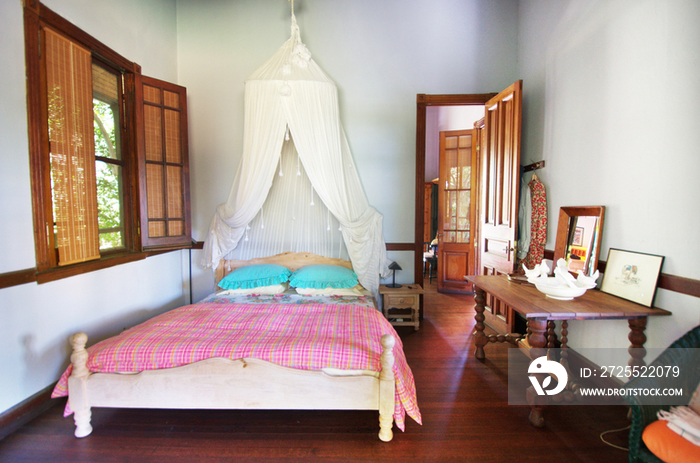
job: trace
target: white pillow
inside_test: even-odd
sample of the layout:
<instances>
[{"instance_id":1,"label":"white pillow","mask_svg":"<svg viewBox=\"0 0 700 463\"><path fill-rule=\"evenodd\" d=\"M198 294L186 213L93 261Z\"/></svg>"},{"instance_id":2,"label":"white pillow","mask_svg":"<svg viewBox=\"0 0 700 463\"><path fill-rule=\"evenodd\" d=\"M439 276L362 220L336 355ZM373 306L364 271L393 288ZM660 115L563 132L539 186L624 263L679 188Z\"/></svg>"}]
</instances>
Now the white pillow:
<instances>
[{"instance_id":1,"label":"white pillow","mask_svg":"<svg viewBox=\"0 0 700 463\"><path fill-rule=\"evenodd\" d=\"M359 284L351 288L332 288L330 287L321 289L315 288L296 288L296 292L301 295L323 295L346 296L361 296L365 294L362 291L362 286Z\"/></svg>"},{"instance_id":2,"label":"white pillow","mask_svg":"<svg viewBox=\"0 0 700 463\"><path fill-rule=\"evenodd\" d=\"M253 288L244 288L224 290L219 294L259 294L270 295L281 294L285 292L288 288L288 282L279 284L266 286L262 286Z\"/></svg>"}]
</instances>

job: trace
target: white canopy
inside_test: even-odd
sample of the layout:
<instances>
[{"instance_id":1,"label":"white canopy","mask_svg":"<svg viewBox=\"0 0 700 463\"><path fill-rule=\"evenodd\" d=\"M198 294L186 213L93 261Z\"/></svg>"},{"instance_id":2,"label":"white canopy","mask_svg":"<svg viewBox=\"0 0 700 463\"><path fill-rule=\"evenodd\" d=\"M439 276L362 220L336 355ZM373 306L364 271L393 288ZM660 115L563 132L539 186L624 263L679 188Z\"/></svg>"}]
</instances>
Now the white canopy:
<instances>
[{"instance_id":1,"label":"white canopy","mask_svg":"<svg viewBox=\"0 0 700 463\"><path fill-rule=\"evenodd\" d=\"M377 297L380 278L390 275L382 229L382 215L369 205L356 170L350 149L339 119L337 88L333 82L311 58L309 51L300 39L300 31L292 14L292 37L245 81L245 117L243 154L227 202L218 206L205 242L203 263L207 268L218 265L219 260L236 247L246 231L246 227L261 209L271 187L280 158L287 128L291 133L298 156L315 191L333 216L338 220L348 254L361 284Z\"/></svg>"}]
</instances>

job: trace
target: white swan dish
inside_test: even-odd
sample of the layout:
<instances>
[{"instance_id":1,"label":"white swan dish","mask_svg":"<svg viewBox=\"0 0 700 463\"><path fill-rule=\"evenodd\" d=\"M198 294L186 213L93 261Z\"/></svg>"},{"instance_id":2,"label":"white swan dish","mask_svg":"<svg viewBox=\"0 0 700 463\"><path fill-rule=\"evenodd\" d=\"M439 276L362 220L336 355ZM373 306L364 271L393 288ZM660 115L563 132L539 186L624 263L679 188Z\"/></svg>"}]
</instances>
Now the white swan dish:
<instances>
[{"instance_id":1,"label":"white swan dish","mask_svg":"<svg viewBox=\"0 0 700 463\"><path fill-rule=\"evenodd\" d=\"M523 268L530 283L534 284L538 291L542 292L548 297L558 300L571 300L584 294L587 290L595 287L599 273L597 270L592 276L585 276L580 270L577 278L570 274L566 268L566 261L560 258L554 271L555 277L548 276L549 269L544 261L540 265L536 265L534 269L528 270L523 264Z\"/></svg>"}]
</instances>

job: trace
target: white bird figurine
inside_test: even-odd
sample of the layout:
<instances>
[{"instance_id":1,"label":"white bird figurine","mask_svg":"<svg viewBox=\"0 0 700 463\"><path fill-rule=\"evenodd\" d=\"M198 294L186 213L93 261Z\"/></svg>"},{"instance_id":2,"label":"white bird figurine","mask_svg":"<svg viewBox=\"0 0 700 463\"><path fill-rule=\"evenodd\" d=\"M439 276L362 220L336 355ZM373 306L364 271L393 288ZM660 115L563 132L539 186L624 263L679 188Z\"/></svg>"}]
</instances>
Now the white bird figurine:
<instances>
[{"instance_id":1,"label":"white bird figurine","mask_svg":"<svg viewBox=\"0 0 700 463\"><path fill-rule=\"evenodd\" d=\"M597 286L597 280L599 276L599 270L597 270L590 276L586 276L580 269L578 272L577 281L580 286L584 286L589 288L589 289L593 288Z\"/></svg>"},{"instance_id":2,"label":"white bird figurine","mask_svg":"<svg viewBox=\"0 0 700 463\"><path fill-rule=\"evenodd\" d=\"M539 265L535 265L535 267L531 270L526 267L525 264L521 264L526 276L528 279L532 278L536 278L540 276L540 270Z\"/></svg>"},{"instance_id":3,"label":"white bird figurine","mask_svg":"<svg viewBox=\"0 0 700 463\"><path fill-rule=\"evenodd\" d=\"M554 271L555 277L565 283L572 288L578 288L575 277L568 272L566 260L560 258L557 262L557 266Z\"/></svg>"},{"instance_id":4,"label":"white bird figurine","mask_svg":"<svg viewBox=\"0 0 700 463\"><path fill-rule=\"evenodd\" d=\"M539 264L535 265L533 269L529 269L522 263L522 267L528 280L540 278L548 278L550 270L547 264L544 260Z\"/></svg>"}]
</instances>

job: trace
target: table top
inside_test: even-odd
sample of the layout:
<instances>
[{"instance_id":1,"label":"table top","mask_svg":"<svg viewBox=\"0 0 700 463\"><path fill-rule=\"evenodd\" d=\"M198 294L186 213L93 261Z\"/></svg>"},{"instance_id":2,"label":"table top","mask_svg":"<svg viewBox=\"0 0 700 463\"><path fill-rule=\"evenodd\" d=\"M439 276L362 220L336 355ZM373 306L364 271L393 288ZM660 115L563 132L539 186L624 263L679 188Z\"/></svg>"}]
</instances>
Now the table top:
<instances>
[{"instance_id":1,"label":"table top","mask_svg":"<svg viewBox=\"0 0 700 463\"><path fill-rule=\"evenodd\" d=\"M550 298L539 292L533 284L521 281L510 281L506 275L466 276L465 279L486 292L491 294L508 305L514 310L527 318L540 318L565 320L578 319L625 319L672 314L667 310L647 307L597 290L589 290L583 295L568 301L564 301Z\"/></svg>"},{"instance_id":2,"label":"table top","mask_svg":"<svg viewBox=\"0 0 700 463\"><path fill-rule=\"evenodd\" d=\"M422 294L424 289L418 284L413 283L411 284L402 284L400 288L393 288L386 285L380 285L379 290L380 294Z\"/></svg>"}]
</instances>

